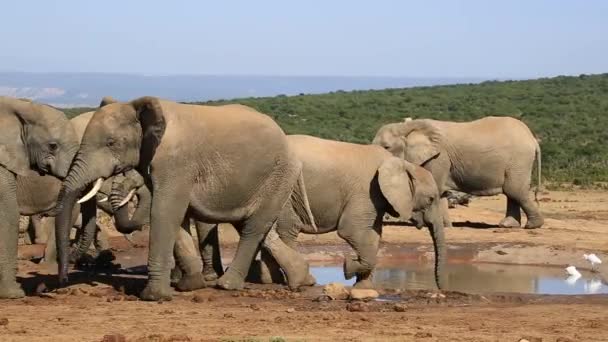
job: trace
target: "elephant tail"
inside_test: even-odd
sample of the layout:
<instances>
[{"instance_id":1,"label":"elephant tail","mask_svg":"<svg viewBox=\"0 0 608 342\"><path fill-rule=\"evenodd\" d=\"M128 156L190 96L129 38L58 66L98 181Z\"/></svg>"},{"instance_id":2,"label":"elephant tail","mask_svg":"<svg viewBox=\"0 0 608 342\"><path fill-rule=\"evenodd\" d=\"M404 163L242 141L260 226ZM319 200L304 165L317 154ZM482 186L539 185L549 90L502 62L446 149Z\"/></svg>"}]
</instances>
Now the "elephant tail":
<instances>
[{"instance_id":1,"label":"elephant tail","mask_svg":"<svg viewBox=\"0 0 608 342\"><path fill-rule=\"evenodd\" d=\"M291 198L292 205L294 209L297 214L302 220L304 224L310 225L310 226L314 232L318 232L318 229L314 221L314 217L311 210L304 181L304 177L303 172L300 172L297 183L297 186L292 193Z\"/></svg>"},{"instance_id":2,"label":"elephant tail","mask_svg":"<svg viewBox=\"0 0 608 342\"><path fill-rule=\"evenodd\" d=\"M536 155L537 167L537 185L534 193L535 201L539 205L538 194L541 190L542 192L542 164L541 149L539 143L537 142L535 154Z\"/></svg>"}]
</instances>

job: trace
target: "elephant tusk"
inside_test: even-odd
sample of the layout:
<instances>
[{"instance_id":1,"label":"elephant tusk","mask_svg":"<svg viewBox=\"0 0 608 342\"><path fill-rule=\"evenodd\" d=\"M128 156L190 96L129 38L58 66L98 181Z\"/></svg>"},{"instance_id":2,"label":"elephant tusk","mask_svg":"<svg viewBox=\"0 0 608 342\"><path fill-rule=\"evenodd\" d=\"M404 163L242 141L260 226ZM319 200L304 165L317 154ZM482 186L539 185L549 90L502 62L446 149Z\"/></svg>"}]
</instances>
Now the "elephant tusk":
<instances>
[{"instance_id":1,"label":"elephant tusk","mask_svg":"<svg viewBox=\"0 0 608 342\"><path fill-rule=\"evenodd\" d=\"M100 203L108 201L108 197L106 196L103 197L103 198L98 201L98 203Z\"/></svg>"},{"instance_id":2,"label":"elephant tusk","mask_svg":"<svg viewBox=\"0 0 608 342\"><path fill-rule=\"evenodd\" d=\"M103 178L99 178L96 182L93 188L87 194L77 201L78 204L85 202L89 200L93 197L94 197L101 187L103 182Z\"/></svg>"},{"instance_id":3,"label":"elephant tusk","mask_svg":"<svg viewBox=\"0 0 608 342\"><path fill-rule=\"evenodd\" d=\"M136 190L134 189L132 189L124 199L119 203L117 207L119 208L128 203L135 193Z\"/></svg>"}]
</instances>

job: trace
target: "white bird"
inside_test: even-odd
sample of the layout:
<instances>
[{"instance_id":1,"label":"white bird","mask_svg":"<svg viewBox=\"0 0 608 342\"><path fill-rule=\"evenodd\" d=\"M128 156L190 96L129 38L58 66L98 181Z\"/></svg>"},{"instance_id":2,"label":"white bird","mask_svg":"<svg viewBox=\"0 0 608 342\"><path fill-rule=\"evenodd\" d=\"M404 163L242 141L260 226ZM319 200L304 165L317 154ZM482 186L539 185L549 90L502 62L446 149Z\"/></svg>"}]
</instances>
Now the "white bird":
<instances>
[{"instance_id":1,"label":"white bird","mask_svg":"<svg viewBox=\"0 0 608 342\"><path fill-rule=\"evenodd\" d=\"M584 287L586 293L588 293L593 294L598 292L602 287L602 281L598 279L593 279L585 282Z\"/></svg>"},{"instance_id":2,"label":"white bird","mask_svg":"<svg viewBox=\"0 0 608 342\"><path fill-rule=\"evenodd\" d=\"M576 274L568 276L565 281L568 285L573 286L580 277L581 277L580 273L578 274Z\"/></svg>"},{"instance_id":3,"label":"white bird","mask_svg":"<svg viewBox=\"0 0 608 342\"><path fill-rule=\"evenodd\" d=\"M583 254L583 258L590 262L592 271L595 271L595 266L596 264L600 264L603 262L595 254L591 253L592 254Z\"/></svg>"},{"instance_id":4,"label":"white bird","mask_svg":"<svg viewBox=\"0 0 608 342\"><path fill-rule=\"evenodd\" d=\"M577 278L581 276L580 272L577 270L575 266L569 266L564 270L571 276L576 276Z\"/></svg>"}]
</instances>

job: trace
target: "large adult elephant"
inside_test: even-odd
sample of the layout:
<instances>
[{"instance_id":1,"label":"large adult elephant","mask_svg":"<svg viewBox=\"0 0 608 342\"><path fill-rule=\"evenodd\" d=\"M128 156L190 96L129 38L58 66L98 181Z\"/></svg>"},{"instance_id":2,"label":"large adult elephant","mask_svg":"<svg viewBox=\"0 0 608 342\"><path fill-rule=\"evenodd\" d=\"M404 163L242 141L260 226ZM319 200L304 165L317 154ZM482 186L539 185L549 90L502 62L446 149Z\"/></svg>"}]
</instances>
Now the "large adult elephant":
<instances>
[{"instance_id":1,"label":"large adult elephant","mask_svg":"<svg viewBox=\"0 0 608 342\"><path fill-rule=\"evenodd\" d=\"M180 104L151 97L143 97L126 103L112 103L98 109L87 126L81 145L60 191L56 224L60 283L66 283L68 270L68 232L70 215L77 198L88 185L135 168L145 177L152 196L148 284L140 296L147 300L159 300L172 298L169 283L171 253L175 242L175 234L187 214L203 222L231 222L242 232L234 260L227 271L218 281L218 286L225 289L239 289L243 287L244 278L261 241L274 223L282 207L287 201L301 174L301 164L289 151L285 134L271 118L248 107L237 105L227 105L218 107Z\"/></svg>"},{"instance_id":2,"label":"large adult elephant","mask_svg":"<svg viewBox=\"0 0 608 342\"><path fill-rule=\"evenodd\" d=\"M539 144L530 130L523 122L514 118L490 116L470 122L450 122L427 119L409 120L399 123L388 124L381 127L372 142L383 147L394 155L424 167L432 173L442 194L442 205L445 225L451 225L449 218L445 194L446 190L456 190L479 196L488 196L504 193L507 197L506 217L499 224L503 227L521 227L521 207L528 217L525 228L539 228L545 223L538 207L529 197L532 169L536 157L538 164L538 187L540 187L541 161Z\"/></svg>"},{"instance_id":3,"label":"large adult elephant","mask_svg":"<svg viewBox=\"0 0 608 342\"><path fill-rule=\"evenodd\" d=\"M435 273L437 285L441 290L445 282L442 276L442 270L445 259L445 244L438 189L432 176L426 169L395 157L380 147L327 140L303 135L289 135L288 139L290 148L303 164L303 172L306 191L314 222L310 221L299 200L293 199L283 208L276 227L277 236L289 247L296 249L296 240L299 233L318 234L335 231L356 251L356 258L345 258L344 274L347 279L358 277L354 286L360 288L373 288L370 277L375 266L382 228L382 219L385 213L405 219L415 216L429 227L435 250ZM307 264L300 254L277 253L281 248L275 244L273 234L269 234L263 246L273 248L272 255L287 275L287 281L291 288L307 284L300 281L309 281ZM262 249L262 264L260 270L270 272L260 275L262 279L281 280L271 258ZM208 260L213 259L217 265L219 256L211 257L212 250L201 250L207 269L211 269Z\"/></svg>"},{"instance_id":4,"label":"large adult elephant","mask_svg":"<svg viewBox=\"0 0 608 342\"><path fill-rule=\"evenodd\" d=\"M54 108L29 101L6 97L0 97L0 209L0 265L0 298L21 298L25 294L16 280L19 210L17 198L17 176L29 176L41 173L62 177L66 176L71 162L79 146L79 142L72 126L64 113Z\"/></svg>"}]
</instances>

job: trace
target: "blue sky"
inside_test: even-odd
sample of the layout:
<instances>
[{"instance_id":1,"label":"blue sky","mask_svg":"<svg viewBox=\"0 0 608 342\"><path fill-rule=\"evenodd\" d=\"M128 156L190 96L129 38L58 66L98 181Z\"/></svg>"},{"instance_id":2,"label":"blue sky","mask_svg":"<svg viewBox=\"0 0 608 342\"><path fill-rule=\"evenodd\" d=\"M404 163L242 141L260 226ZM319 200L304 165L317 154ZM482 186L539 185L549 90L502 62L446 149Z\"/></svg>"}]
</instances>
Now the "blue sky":
<instances>
[{"instance_id":1,"label":"blue sky","mask_svg":"<svg viewBox=\"0 0 608 342\"><path fill-rule=\"evenodd\" d=\"M575 1L555 0L466 1L446 0L407 1L391 0L360 1L356 0L294 1L263 0L255 1L140 1L61 1L6 0L2 2L0 71L44 71L122 72L156 74L353 75L368 76L457 77L531 77L608 72L608 1L596 0Z\"/></svg>"}]
</instances>

